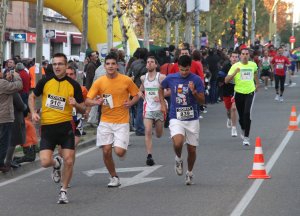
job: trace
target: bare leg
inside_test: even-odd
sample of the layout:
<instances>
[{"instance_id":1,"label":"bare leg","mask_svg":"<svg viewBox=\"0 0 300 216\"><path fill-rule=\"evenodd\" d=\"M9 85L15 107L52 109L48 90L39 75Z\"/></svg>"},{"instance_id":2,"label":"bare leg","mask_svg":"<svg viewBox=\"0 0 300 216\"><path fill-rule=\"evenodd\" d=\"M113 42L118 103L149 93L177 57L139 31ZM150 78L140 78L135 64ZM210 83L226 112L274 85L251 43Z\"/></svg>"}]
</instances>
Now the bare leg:
<instances>
[{"instance_id":1,"label":"bare leg","mask_svg":"<svg viewBox=\"0 0 300 216\"><path fill-rule=\"evenodd\" d=\"M231 116L232 126L235 127L236 127L237 119L237 115L236 104L234 103L232 103L231 110L230 112Z\"/></svg>"},{"instance_id":2,"label":"bare leg","mask_svg":"<svg viewBox=\"0 0 300 216\"><path fill-rule=\"evenodd\" d=\"M115 168L115 166L112 156L112 144L108 145L103 145L102 147L103 155L103 159L106 167L111 176L117 176Z\"/></svg>"},{"instance_id":3,"label":"bare leg","mask_svg":"<svg viewBox=\"0 0 300 216\"><path fill-rule=\"evenodd\" d=\"M152 128L153 120L151 119L146 119L145 117L144 121L145 133L145 142L147 154L152 154Z\"/></svg>"},{"instance_id":4,"label":"bare leg","mask_svg":"<svg viewBox=\"0 0 300 216\"><path fill-rule=\"evenodd\" d=\"M74 160L75 154L75 150L71 149L62 149L62 155L64 162L63 172L62 187L63 189L67 189L68 186L71 180L73 172Z\"/></svg>"},{"instance_id":5,"label":"bare leg","mask_svg":"<svg viewBox=\"0 0 300 216\"><path fill-rule=\"evenodd\" d=\"M172 137L174 150L176 155L177 155L178 158L181 158L183 144L184 142L184 136L180 134L178 134Z\"/></svg>"},{"instance_id":6,"label":"bare leg","mask_svg":"<svg viewBox=\"0 0 300 216\"><path fill-rule=\"evenodd\" d=\"M196 160L196 146L194 146L187 144L188 158L187 157L188 166L188 170L190 173L193 169L194 164Z\"/></svg>"}]
</instances>

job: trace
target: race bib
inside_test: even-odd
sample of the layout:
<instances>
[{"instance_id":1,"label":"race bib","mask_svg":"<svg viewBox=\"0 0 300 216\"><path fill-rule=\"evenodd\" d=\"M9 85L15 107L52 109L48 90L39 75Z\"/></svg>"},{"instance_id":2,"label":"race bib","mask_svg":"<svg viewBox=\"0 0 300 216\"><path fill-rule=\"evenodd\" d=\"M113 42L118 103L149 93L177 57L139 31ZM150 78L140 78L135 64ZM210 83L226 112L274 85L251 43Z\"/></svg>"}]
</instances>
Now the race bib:
<instances>
[{"instance_id":1,"label":"race bib","mask_svg":"<svg viewBox=\"0 0 300 216\"><path fill-rule=\"evenodd\" d=\"M50 94L48 94L45 106L52 109L59 110L63 111L65 108L66 103L66 99L62 97Z\"/></svg>"},{"instance_id":2,"label":"race bib","mask_svg":"<svg viewBox=\"0 0 300 216\"><path fill-rule=\"evenodd\" d=\"M284 69L284 65L282 64L277 64L276 67L276 69Z\"/></svg>"},{"instance_id":3,"label":"race bib","mask_svg":"<svg viewBox=\"0 0 300 216\"><path fill-rule=\"evenodd\" d=\"M193 119L194 117L194 112L193 107L178 107L180 108L176 108L176 118L179 120L184 120Z\"/></svg>"},{"instance_id":4,"label":"race bib","mask_svg":"<svg viewBox=\"0 0 300 216\"><path fill-rule=\"evenodd\" d=\"M103 100L104 98L103 105L108 106L112 109L113 108L114 108L112 95L110 94L103 94Z\"/></svg>"},{"instance_id":5,"label":"race bib","mask_svg":"<svg viewBox=\"0 0 300 216\"><path fill-rule=\"evenodd\" d=\"M147 97L151 100L152 100L156 101L159 97L158 92L158 88L145 88L145 90Z\"/></svg>"},{"instance_id":6,"label":"race bib","mask_svg":"<svg viewBox=\"0 0 300 216\"><path fill-rule=\"evenodd\" d=\"M253 74L251 69L240 69L241 77L240 79L243 80L253 80Z\"/></svg>"}]
</instances>

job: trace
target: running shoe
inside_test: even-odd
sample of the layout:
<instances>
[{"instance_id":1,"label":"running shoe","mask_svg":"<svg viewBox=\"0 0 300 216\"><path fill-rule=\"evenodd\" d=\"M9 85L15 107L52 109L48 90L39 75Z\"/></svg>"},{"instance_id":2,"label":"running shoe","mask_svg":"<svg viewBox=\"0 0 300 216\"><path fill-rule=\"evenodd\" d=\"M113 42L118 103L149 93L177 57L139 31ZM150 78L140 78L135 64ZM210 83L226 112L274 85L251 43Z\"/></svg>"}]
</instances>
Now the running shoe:
<instances>
[{"instance_id":1,"label":"running shoe","mask_svg":"<svg viewBox=\"0 0 300 216\"><path fill-rule=\"evenodd\" d=\"M281 102L285 101L284 100L282 96L279 98L280 103Z\"/></svg>"},{"instance_id":2,"label":"running shoe","mask_svg":"<svg viewBox=\"0 0 300 216\"><path fill-rule=\"evenodd\" d=\"M280 98L278 94L277 93L274 99L275 101L279 101Z\"/></svg>"},{"instance_id":3,"label":"running shoe","mask_svg":"<svg viewBox=\"0 0 300 216\"><path fill-rule=\"evenodd\" d=\"M146 165L151 166L153 166L155 163L152 157L153 156L149 156L148 154L146 161Z\"/></svg>"},{"instance_id":4,"label":"running shoe","mask_svg":"<svg viewBox=\"0 0 300 216\"><path fill-rule=\"evenodd\" d=\"M115 176L116 177L111 177L110 180L109 184L108 182L108 187L119 187L121 185L120 182L119 178Z\"/></svg>"},{"instance_id":5,"label":"running shoe","mask_svg":"<svg viewBox=\"0 0 300 216\"><path fill-rule=\"evenodd\" d=\"M231 132L231 136L233 137L237 137L237 131L236 127L232 127Z\"/></svg>"},{"instance_id":6,"label":"running shoe","mask_svg":"<svg viewBox=\"0 0 300 216\"><path fill-rule=\"evenodd\" d=\"M63 161L63 159L59 156L57 156L53 159L56 160L58 162L59 166L57 167L53 167L52 178L52 179L55 183L59 183L61 180L61 169Z\"/></svg>"},{"instance_id":7,"label":"running shoe","mask_svg":"<svg viewBox=\"0 0 300 216\"><path fill-rule=\"evenodd\" d=\"M193 183L193 177L194 177L192 172L187 171L186 173L185 180L185 184L188 185L192 185Z\"/></svg>"},{"instance_id":8,"label":"running shoe","mask_svg":"<svg viewBox=\"0 0 300 216\"><path fill-rule=\"evenodd\" d=\"M263 88L266 90L268 90L268 87L266 86Z\"/></svg>"},{"instance_id":9,"label":"running shoe","mask_svg":"<svg viewBox=\"0 0 300 216\"><path fill-rule=\"evenodd\" d=\"M176 174L180 176L183 175L183 161L181 160L177 161L175 158L175 170Z\"/></svg>"},{"instance_id":10,"label":"running shoe","mask_svg":"<svg viewBox=\"0 0 300 216\"><path fill-rule=\"evenodd\" d=\"M59 192L59 198L57 202L57 204L65 204L69 203L67 196L67 192L62 190Z\"/></svg>"},{"instance_id":11,"label":"running shoe","mask_svg":"<svg viewBox=\"0 0 300 216\"><path fill-rule=\"evenodd\" d=\"M249 137L244 137L243 141L243 145L246 146L250 146L250 142Z\"/></svg>"},{"instance_id":12,"label":"running shoe","mask_svg":"<svg viewBox=\"0 0 300 216\"><path fill-rule=\"evenodd\" d=\"M232 125L231 120L232 119L227 119L227 128L231 128Z\"/></svg>"}]
</instances>

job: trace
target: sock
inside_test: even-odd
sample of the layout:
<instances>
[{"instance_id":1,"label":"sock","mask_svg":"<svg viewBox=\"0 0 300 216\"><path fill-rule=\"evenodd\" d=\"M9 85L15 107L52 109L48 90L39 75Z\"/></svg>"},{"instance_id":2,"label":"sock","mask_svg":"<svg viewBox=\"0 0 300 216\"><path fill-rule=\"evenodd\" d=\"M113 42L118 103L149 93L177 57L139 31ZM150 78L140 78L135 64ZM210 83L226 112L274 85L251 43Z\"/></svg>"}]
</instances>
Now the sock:
<instances>
[{"instance_id":1,"label":"sock","mask_svg":"<svg viewBox=\"0 0 300 216\"><path fill-rule=\"evenodd\" d=\"M182 161L182 160L181 156L180 158L176 155L175 159L177 162Z\"/></svg>"},{"instance_id":2,"label":"sock","mask_svg":"<svg viewBox=\"0 0 300 216\"><path fill-rule=\"evenodd\" d=\"M64 189L62 186L60 190L61 191L63 191L67 193L67 189Z\"/></svg>"},{"instance_id":3,"label":"sock","mask_svg":"<svg viewBox=\"0 0 300 216\"><path fill-rule=\"evenodd\" d=\"M193 174L192 171L187 171L187 173L186 174L190 176L194 175Z\"/></svg>"}]
</instances>

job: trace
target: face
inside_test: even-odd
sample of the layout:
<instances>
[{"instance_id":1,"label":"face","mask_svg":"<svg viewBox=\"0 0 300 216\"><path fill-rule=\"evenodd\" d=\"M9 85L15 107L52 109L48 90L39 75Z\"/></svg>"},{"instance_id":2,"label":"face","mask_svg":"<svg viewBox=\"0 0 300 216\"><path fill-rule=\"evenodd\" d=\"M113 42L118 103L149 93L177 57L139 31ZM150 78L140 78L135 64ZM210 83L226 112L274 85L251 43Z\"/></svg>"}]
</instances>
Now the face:
<instances>
[{"instance_id":1,"label":"face","mask_svg":"<svg viewBox=\"0 0 300 216\"><path fill-rule=\"evenodd\" d=\"M268 56L269 55L268 51L264 51L264 56Z\"/></svg>"},{"instance_id":2,"label":"face","mask_svg":"<svg viewBox=\"0 0 300 216\"><path fill-rule=\"evenodd\" d=\"M188 76L190 72L190 66L184 67L180 65L177 67L179 67L179 71L181 76L184 77Z\"/></svg>"},{"instance_id":3,"label":"face","mask_svg":"<svg viewBox=\"0 0 300 216\"><path fill-rule=\"evenodd\" d=\"M189 51L188 50L184 50L184 49L180 51L180 56L186 55L189 56Z\"/></svg>"},{"instance_id":4,"label":"face","mask_svg":"<svg viewBox=\"0 0 300 216\"><path fill-rule=\"evenodd\" d=\"M239 59L239 55L235 53L232 53L230 59L232 65L236 63L236 61L237 63Z\"/></svg>"},{"instance_id":5,"label":"face","mask_svg":"<svg viewBox=\"0 0 300 216\"><path fill-rule=\"evenodd\" d=\"M76 80L76 76L75 72L71 69L66 69L66 75L71 78L75 80Z\"/></svg>"},{"instance_id":6,"label":"face","mask_svg":"<svg viewBox=\"0 0 300 216\"><path fill-rule=\"evenodd\" d=\"M249 51L247 50L242 50L241 55L241 61L243 62L247 62L249 58Z\"/></svg>"},{"instance_id":7,"label":"face","mask_svg":"<svg viewBox=\"0 0 300 216\"><path fill-rule=\"evenodd\" d=\"M117 72L118 66L118 65L115 59L107 59L105 62L104 68L105 68L107 74L112 75L116 73L119 73Z\"/></svg>"},{"instance_id":8,"label":"face","mask_svg":"<svg viewBox=\"0 0 300 216\"><path fill-rule=\"evenodd\" d=\"M53 68L55 75L59 78L61 78L65 76L66 75L66 71L67 63L64 58L65 57L54 57L53 60Z\"/></svg>"},{"instance_id":9,"label":"face","mask_svg":"<svg viewBox=\"0 0 300 216\"><path fill-rule=\"evenodd\" d=\"M98 54L95 52L93 52L90 57L91 61L92 61L96 62L98 59Z\"/></svg>"},{"instance_id":10,"label":"face","mask_svg":"<svg viewBox=\"0 0 300 216\"><path fill-rule=\"evenodd\" d=\"M146 67L150 73L151 72L154 71L156 69L157 65L155 61L156 60L152 58L148 58L147 60L147 64Z\"/></svg>"},{"instance_id":11,"label":"face","mask_svg":"<svg viewBox=\"0 0 300 216\"><path fill-rule=\"evenodd\" d=\"M281 48L279 49L278 50L278 55L283 55L283 49Z\"/></svg>"},{"instance_id":12,"label":"face","mask_svg":"<svg viewBox=\"0 0 300 216\"><path fill-rule=\"evenodd\" d=\"M8 60L7 64L8 68L13 68L15 65L13 60Z\"/></svg>"}]
</instances>

